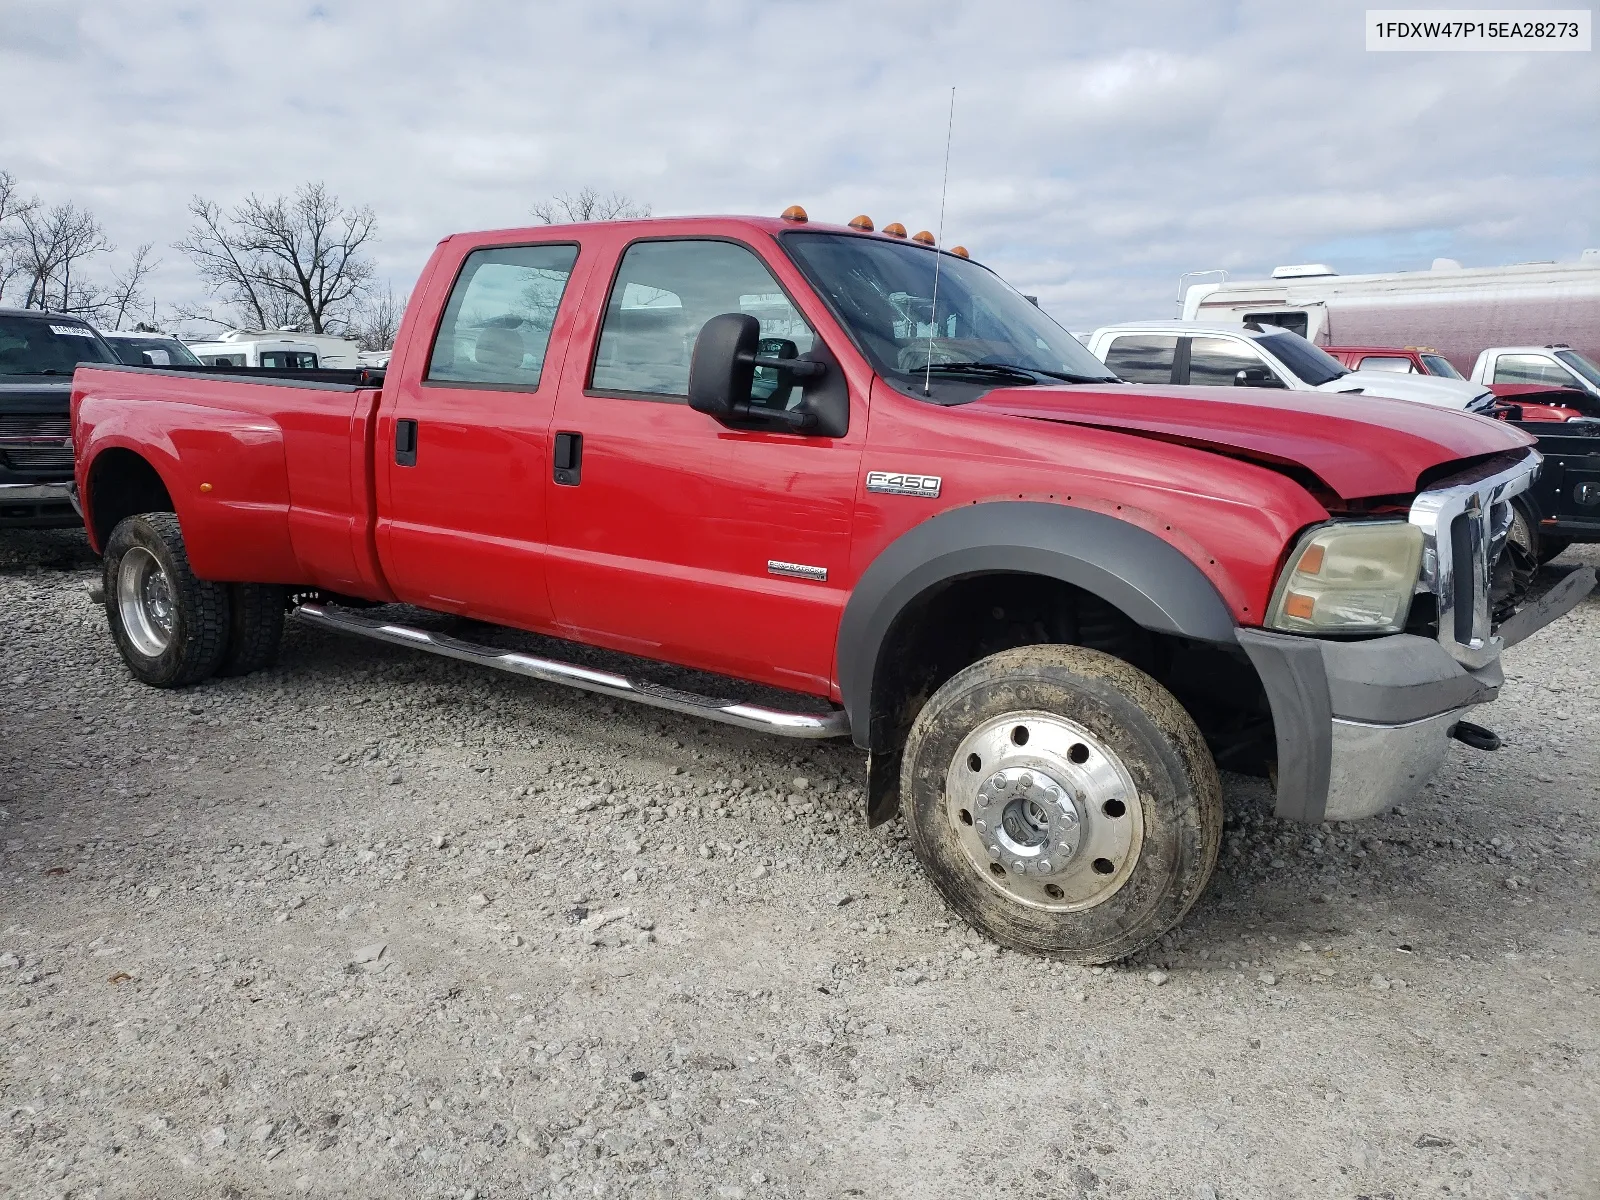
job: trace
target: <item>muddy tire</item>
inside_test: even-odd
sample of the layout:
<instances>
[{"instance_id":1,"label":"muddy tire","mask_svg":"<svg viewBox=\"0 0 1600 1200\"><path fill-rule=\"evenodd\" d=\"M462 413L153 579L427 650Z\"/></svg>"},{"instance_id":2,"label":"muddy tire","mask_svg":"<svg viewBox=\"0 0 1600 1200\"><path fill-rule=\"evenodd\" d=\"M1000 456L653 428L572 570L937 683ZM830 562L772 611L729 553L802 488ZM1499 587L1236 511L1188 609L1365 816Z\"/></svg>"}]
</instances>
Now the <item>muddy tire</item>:
<instances>
[{"instance_id":1,"label":"muddy tire","mask_svg":"<svg viewBox=\"0 0 1600 1200\"><path fill-rule=\"evenodd\" d=\"M278 585L258 584L230 584L229 588L230 626L226 650L217 674L227 677L243 675L275 665L282 641L288 589Z\"/></svg>"},{"instance_id":2,"label":"muddy tire","mask_svg":"<svg viewBox=\"0 0 1600 1200\"><path fill-rule=\"evenodd\" d=\"M196 578L189 565L178 520L173 513L148 513L123 519L115 528L107 542L103 571L106 610L114 641L134 676L150 686L173 688L194 684L215 674L224 659L230 625L229 595L225 586Z\"/></svg>"},{"instance_id":3,"label":"muddy tire","mask_svg":"<svg viewBox=\"0 0 1600 1200\"><path fill-rule=\"evenodd\" d=\"M902 761L901 798L914 849L946 903L973 926L1005 947L1090 964L1117 961L1150 944L1178 923L1203 892L1215 865L1222 832L1221 788L1215 765L1195 724L1171 693L1142 671L1104 653L1070 645L1040 645L999 652L964 669L933 694L913 724Z\"/></svg>"}]
</instances>

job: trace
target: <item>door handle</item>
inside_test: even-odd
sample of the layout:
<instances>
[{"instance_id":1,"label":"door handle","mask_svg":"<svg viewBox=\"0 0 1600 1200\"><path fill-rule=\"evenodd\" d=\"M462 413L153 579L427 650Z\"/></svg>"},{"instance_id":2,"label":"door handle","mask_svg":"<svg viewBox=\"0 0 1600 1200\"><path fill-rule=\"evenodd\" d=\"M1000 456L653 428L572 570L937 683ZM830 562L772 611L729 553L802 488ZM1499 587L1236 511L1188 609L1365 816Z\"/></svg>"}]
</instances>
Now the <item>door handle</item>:
<instances>
[{"instance_id":1,"label":"door handle","mask_svg":"<svg viewBox=\"0 0 1600 1200\"><path fill-rule=\"evenodd\" d=\"M553 477L557 484L571 486L579 484L581 476L582 444L582 434L574 432L558 432L555 436L554 443L553 464L554 468Z\"/></svg>"},{"instance_id":2,"label":"door handle","mask_svg":"<svg viewBox=\"0 0 1600 1200\"><path fill-rule=\"evenodd\" d=\"M395 461L397 465L408 466L415 466L417 461L418 430L417 421L413 419L401 419L396 421L395 438Z\"/></svg>"}]
</instances>

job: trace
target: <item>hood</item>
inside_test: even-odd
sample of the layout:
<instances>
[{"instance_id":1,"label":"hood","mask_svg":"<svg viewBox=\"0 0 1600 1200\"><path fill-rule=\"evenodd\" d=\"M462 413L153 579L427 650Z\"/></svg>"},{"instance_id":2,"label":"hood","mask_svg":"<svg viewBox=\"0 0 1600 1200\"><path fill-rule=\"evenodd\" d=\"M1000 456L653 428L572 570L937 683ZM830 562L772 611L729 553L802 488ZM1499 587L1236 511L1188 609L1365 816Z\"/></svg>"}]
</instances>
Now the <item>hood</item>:
<instances>
[{"instance_id":1,"label":"hood","mask_svg":"<svg viewBox=\"0 0 1600 1200\"><path fill-rule=\"evenodd\" d=\"M1300 467L1316 476L1341 498L1348 500L1414 493L1422 473L1452 462L1533 446L1533 437L1500 421L1435 407L1370 396L1243 388L1075 385L997 389L954 412L993 413L1130 432L1226 452L1270 464Z\"/></svg>"},{"instance_id":2,"label":"hood","mask_svg":"<svg viewBox=\"0 0 1600 1200\"><path fill-rule=\"evenodd\" d=\"M63 413L67 411L72 389L72 376L28 375L24 376L0 375L0 411L40 412L58 410Z\"/></svg>"},{"instance_id":3,"label":"hood","mask_svg":"<svg viewBox=\"0 0 1600 1200\"><path fill-rule=\"evenodd\" d=\"M1376 371L1354 371L1320 386L1316 390L1324 392L1347 393L1359 388L1363 395L1385 397L1450 408L1465 409L1475 400L1486 395L1493 396L1484 385L1445 377Z\"/></svg>"}]
</instances>

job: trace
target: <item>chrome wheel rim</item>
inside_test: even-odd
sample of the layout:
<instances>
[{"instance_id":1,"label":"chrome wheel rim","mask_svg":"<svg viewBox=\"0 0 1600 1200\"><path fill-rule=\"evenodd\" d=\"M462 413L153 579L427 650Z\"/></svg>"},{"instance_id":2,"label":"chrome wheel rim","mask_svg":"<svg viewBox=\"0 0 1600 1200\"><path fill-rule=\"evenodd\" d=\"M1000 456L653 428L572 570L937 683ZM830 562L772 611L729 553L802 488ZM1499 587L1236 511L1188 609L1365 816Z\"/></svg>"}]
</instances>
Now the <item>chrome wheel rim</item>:
<instances>
[{"instance_id":1,"label":"chrome wheel rim","mask_svg":"<svg viewBox=\"0 0 1600 1200\"><path fill-rule=\"evenodd\" d=\"M1134 781L1120 758L1087 728L1055 714L1031 711L1007 714L981 724L964 738L953 757L946 775L946 813L963 853L986 884L1012 900L1037 909L1062 912L1081 911L1103 903L1124 885L1137 863L1143 840L1142 805Z\"/></svg>"},{"instance_id":2,"label":"chrome wheel rim","mask_svg":"<svg viewBox=\"0 0 1600 1200\"><path fill-rule=\"evenodd\" d=\"M138 652L147 657L159 657L171 643L174 619L172 593L169 579L158 559L147 548L135 546L127 551L119 564L117 582L117 605L122 624L129 640Z\"/></svg>"}]
</instances>

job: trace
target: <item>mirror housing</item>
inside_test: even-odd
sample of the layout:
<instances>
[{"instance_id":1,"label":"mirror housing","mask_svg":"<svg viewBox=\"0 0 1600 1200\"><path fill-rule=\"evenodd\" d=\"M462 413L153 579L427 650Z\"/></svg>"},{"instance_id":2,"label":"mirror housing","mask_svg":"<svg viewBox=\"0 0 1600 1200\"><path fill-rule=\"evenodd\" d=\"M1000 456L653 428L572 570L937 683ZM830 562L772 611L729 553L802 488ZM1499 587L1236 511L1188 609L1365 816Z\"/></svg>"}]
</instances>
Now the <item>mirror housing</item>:
<instances>
[{"instance_id":1,"label":"mirror housing","mask_svg":"<svg viewBox=\"0 0 1600 1200\"><path fill-rule=\"evenodd\" d=\"M1281 389L1287 386L1276 378L1270 370L1263 366L1243 368L1234 375L1233 386L1242 387L1271 388Z\"/></svg>"},{"instance_id":2,"label":"mirror housing","mask_svg":"<svg viewBox=\"0 0 1600 1200\"><path fill-rule=\"evenodd\" d=\"M817 424L817 416L805 407L795 410L756 406L751 402L755 371L758 367L775 369L786 380L821 377L827 369L823 362L789 357L770 358L759 355L760 325L756 317L741 313L725 313L707 320L697 337L691 359L688 386L688 405L725 425L736 426L774 422L805 432Z\"/></svg>"}]
</instances>

